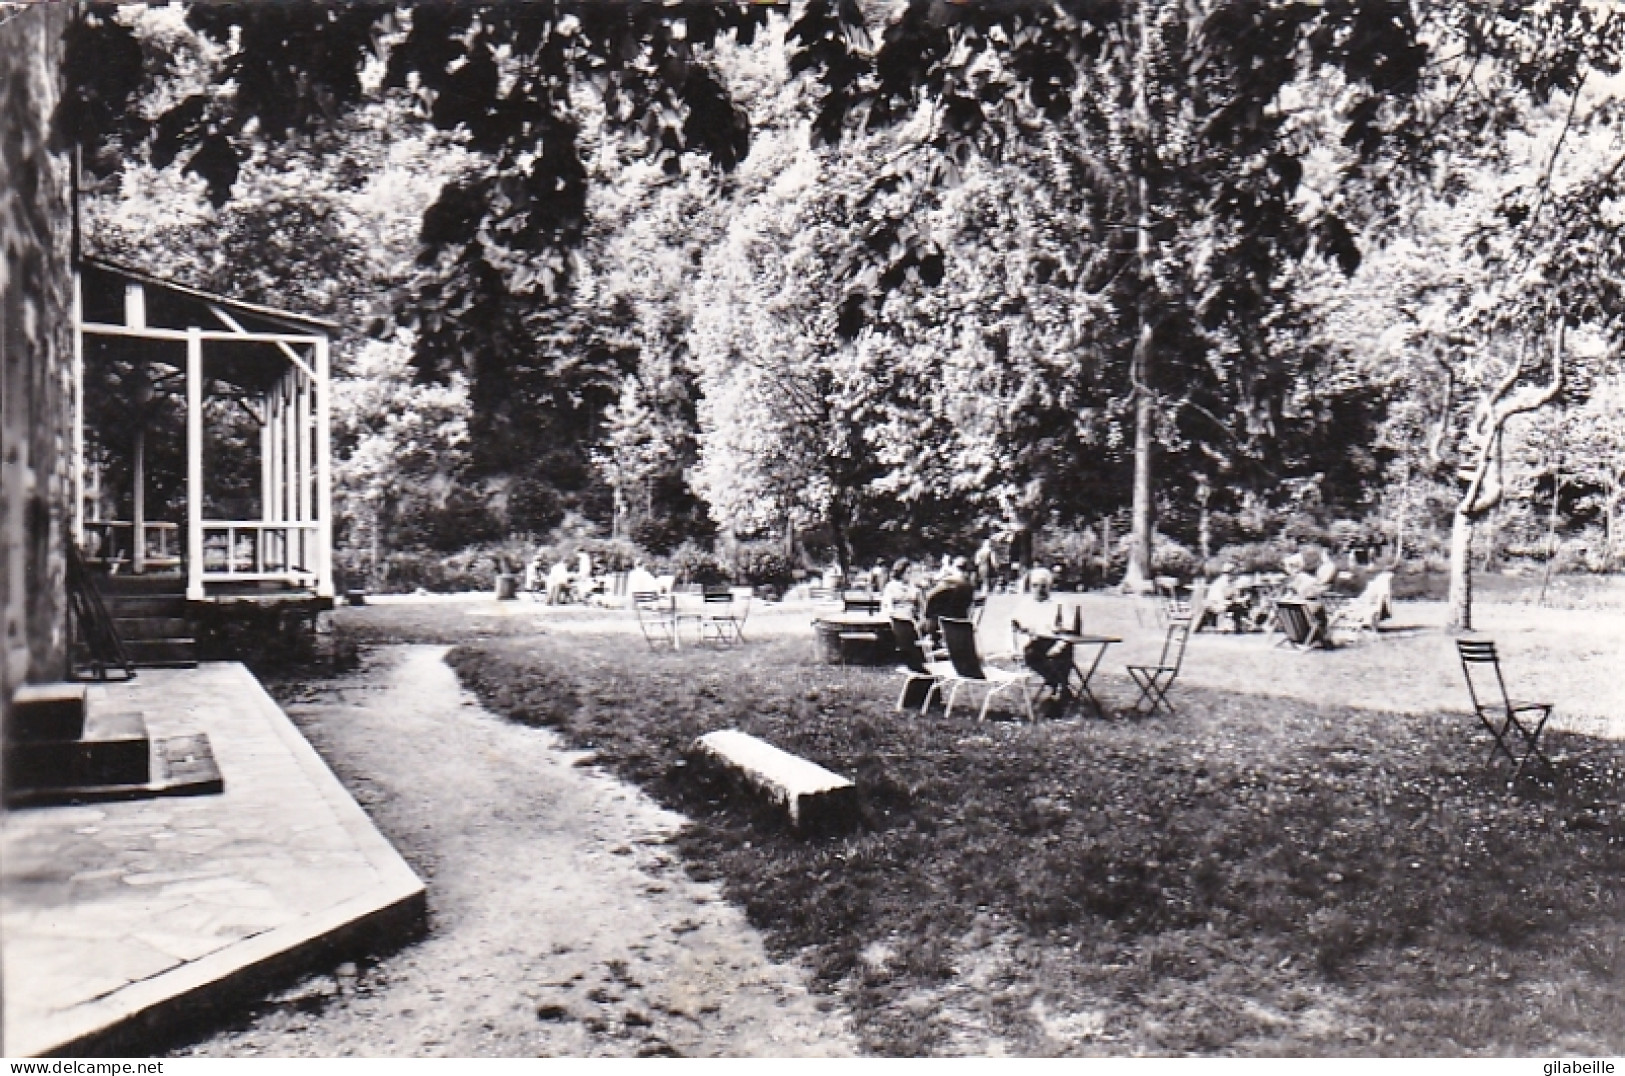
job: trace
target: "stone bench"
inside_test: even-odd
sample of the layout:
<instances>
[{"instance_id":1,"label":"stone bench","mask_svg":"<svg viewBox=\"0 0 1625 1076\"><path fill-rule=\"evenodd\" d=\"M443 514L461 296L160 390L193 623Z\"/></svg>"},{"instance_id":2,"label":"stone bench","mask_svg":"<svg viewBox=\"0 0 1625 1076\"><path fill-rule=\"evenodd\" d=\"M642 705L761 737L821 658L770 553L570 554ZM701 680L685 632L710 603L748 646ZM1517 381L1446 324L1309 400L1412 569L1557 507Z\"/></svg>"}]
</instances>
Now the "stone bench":
<instances>
[{"instance_id":1,"label":"stone bench","mask_svg":"<svg viewBox=\"0 0 1625 1076\"><path fill-rule=\"evenodd\" d=\"M748 786L786 809L792 827L799 830L843 825L856 816L856 788L852 781L808 760L801 758L738 730L720 730L700 736L694 745L701 760L740 777Z\"/></svg>"}]
</instances>

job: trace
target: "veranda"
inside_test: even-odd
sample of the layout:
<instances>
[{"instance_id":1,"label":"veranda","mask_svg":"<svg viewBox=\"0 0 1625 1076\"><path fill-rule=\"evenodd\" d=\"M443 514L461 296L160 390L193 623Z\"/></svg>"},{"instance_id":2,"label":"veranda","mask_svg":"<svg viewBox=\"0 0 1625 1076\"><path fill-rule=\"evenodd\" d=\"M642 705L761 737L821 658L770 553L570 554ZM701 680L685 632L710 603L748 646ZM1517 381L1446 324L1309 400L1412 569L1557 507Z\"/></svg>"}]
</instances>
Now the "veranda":
<instances>
[{"instance_id":1,"label":"veranda","mask_svg":"<svg viewBox=\"0 0 1625 1076\"><path fill-rule=\"evenodd\" d=\"M76 277L72 446L73 536L89 561L110 575L180 575L188 602L253 591L333 597L330 418L330 322L181 286L111 262L85 258Z\"/></svg>"}]
</instances>

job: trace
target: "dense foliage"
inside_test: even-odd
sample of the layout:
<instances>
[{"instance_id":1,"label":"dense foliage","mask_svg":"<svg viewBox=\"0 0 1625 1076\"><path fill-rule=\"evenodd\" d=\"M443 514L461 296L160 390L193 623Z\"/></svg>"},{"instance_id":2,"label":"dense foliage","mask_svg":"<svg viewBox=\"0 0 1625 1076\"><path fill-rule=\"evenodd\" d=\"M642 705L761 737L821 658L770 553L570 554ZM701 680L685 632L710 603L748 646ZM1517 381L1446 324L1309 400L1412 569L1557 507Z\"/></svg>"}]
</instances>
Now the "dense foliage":
<instances>
[{"instance_id":1,"label":"dense foliage","mask_svg":"<svg viewBox=\"0 0 1625 1076\"><path fill-rule=\"evenodd\" d=\"M1457 0L1066 2L978 5L811 0L800 4L207 5L186 10L89 8L69 42L78 93L65 121L85 146L88 243L134 261L154 249L187 281L340 318L359 331L340 343L342 490L354 562L528 534L541 541L604 532L664 556L688 542L758 538L796 555L855 560L1041 533L1092 572L1154 570L1151 524L1201 554L1273 537L1288 522L1328 543L1385 536L1398 550L1433 551L1453 521L1463 564L1477 520L1536 502L1557 505L1562 529L1598 528L1601 565L1618 556L1619 479L1599 398L1618 375L1621 16L1584 0L1486 5ZM1542 451L1523 413L1562 407L1599 431Z\"/></svg>"}]
</instances>

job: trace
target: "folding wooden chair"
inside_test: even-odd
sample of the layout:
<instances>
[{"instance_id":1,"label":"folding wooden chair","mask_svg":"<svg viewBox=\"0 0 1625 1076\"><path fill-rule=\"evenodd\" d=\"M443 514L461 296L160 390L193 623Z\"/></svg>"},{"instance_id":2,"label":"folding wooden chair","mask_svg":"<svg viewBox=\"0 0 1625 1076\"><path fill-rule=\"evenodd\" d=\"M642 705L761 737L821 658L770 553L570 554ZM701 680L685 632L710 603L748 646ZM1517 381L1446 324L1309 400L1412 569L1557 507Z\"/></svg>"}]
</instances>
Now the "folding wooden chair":
<instances>
[{"instance_id":1,"label":"folding wooden chair","mask_svg":"<svg viewBox=\"0 0 1625 1076\"><path fill-rule=\"evenodd\" d=\"M678 649L677 620L673 600L670 596L663 596L654 592L637 592L632 595L632 601L643 636L653 650L665 646Z\"/></svg>"},{"instance_id":2,"label":"folding wooden chair","mask_svg":"<svg viewBox=\"0 0 1625 1076\"><path fill-rule=\"evenodd\" d=\"M737 603L735 594L728 588L707 589L702 596L702 612L699 619L699 635L701 643L709 641L724 645L731 645L745 642L742 632L744 617L740 611L741 603ZM748 616L748 598L743 604Z\"/></svg>"},{"instance_id":3,"label":"folding wooden chair","mask_svg":"<svg viewBox=\"0 0 1625 1076\"><path fill-rule=\"evenodd\" d=\"M1287 646L1300 651L1326 647L1325 625L1311 615L1304 601L1279 597L1275 600L1276 622L1283 634L1283 638L1277 641L1276 646Z\"/></svg>"},{"instance_id":4,"label":"folding wooden chair","mask_svg":"<svg viewBox=\"0 0 1625 1076\"><path fill-rule=\"evenodd\" d=\"M1513 699L1507 691L1494 643L1487 640L1457 640L1457 647L1475 713L1494 738L1488 761L1493 761L1498 753L1506 756L1515 766L1513 780L1517 779L1532 758L1537 758L1551 768L1552 762L1540 749L1539 738L1554 707L1553 703L1535 702ZM1515 754L1513 748L1521 744L1522 756ZM1493 670L1493 684L1489 679Z\"/></svg>"},{"instance_id":5,"label":"folding wooden chair","mask_svg":"<svg viewBox=\"0 0 1625 1076\"><path fill-rule=\"evenodd\" d=\"M1193 620L1187 619L1170 623L1158 662L1153 665L1127 665L1127 671L1141 692L1132 709L1137 713L1154 714L1159 707L1166 708L1171 716L1175 710L1167 694L1179 673L1190 632L1193 628Z\"/></svg>"},{"instance_id":6,"label":"folding wooden chair","mask_svg":"<svg viewBox=\"0 0 1625 1076\"><path fill-rule=\"evenodd\" d=\"M969 619L942 617L940 623L955 675L950 684L945 716L950 716L960 687L968 683L980 684L987 689L979 715L979 720L985 720L988 707L994 697L1013 688L1020 694L1029 721L1035 721L1031 698L1027 690L1029 672L984 667L977 652L974 625Z\"/></svg>"}]
</instances>

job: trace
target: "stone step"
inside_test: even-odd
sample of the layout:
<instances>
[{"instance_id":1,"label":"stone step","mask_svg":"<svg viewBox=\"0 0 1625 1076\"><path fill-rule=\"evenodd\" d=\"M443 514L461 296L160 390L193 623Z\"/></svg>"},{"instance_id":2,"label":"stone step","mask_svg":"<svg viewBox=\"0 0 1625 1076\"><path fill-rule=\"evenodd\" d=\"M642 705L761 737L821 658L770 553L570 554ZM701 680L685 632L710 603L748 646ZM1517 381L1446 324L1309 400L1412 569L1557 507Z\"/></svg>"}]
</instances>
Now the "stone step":
<instances>
[{"instance_id":1,"label":"stone step","mask_svg":"<svg viewBox=\"0 0 1625 1076\"><path fill-rule=\"evenodd\" d=\"M838 829L850 824L857 816L856 788L851 780L739 730L720 730L700 736L695 743L695 755L702 764L717 767L741 779L749 788L786 809L793 829Z\"/></svg>"},{"instance_id":2,"label":"stone step","mask_svg":"<svg viewBox=\"0 0 1625 1076\"><path fill-rule=\"evenodd\" d=\"M48 683L23 685L15 691L12 698L13 714L12 736L17 740L76 740L83 734L86 711L86 688L83 684Z\"/></svg>"},{"instance_id":3,"label":"stone step","mask_svg":"<svg viewBox=\"0 0 1625 1076\"><path fill-rule=\"evenodd\" d=\"M193 635L191 624L184 616L120 616L114 618L115 630L124 641L155 639L189 639Z\"/></svg>"},{"instance_id":4,"label":"stone step","mask_svg":"<svg viewBox=\"0 0 1625 1076\"><path fill-rule=\"evenodd\" d=\"M177 573L160 573L137 575L113 575L100 577L97 581L98 589L106 596L137 594L161 594L184 595L186 583L185 577Z\"/></svg>"},{"instance_id":5,"label":"stone step","mask_svg":"<svg viewBox=\"0 0 1625 1076\"><path fill-rule=\"evenodd\" d=\"M143 713L127 711L103 713L93 710L86 715L82 736L76 739L20 741L9 746L6 752L6 787L21 792L36 789L114 785L139 785L151 781L151 746Z\"/></svg>"},{"instance_id":6,"label":"stone step","mask_svg":"<svg viewBox=\"0 0 1625 1076\"><path fill-rule=\"evenodd\" d=\"M187 611L187 603L183 596L165 595L104 595L104 604L110 616L116 619L144 617L184 617Z\"/></svg>"},{"instance_id":7,"label":"stone step","mask_svg":"<svg viewBox=\"0 0 1625 1076\"><path fill-rule=\"evenodd\" d=\"M152 740L149 745L148 777L140 781L20 788L8 785L6 795L7 806L22 807L135 799L159 796L183 796L220 794L225 786L207 735L199 733Z\"/></svg>"},{"instance_id":8,"label":"stone step","mask_svg":"<svg viewBox=\"0 0 1625 1076\"><path fill-rule=\"evenodd\" d=\"M132 662L138 667L159 668L186 668L195 667L197 663L195 639L187 638L133 639L125 640L125 649Z\"/></svg>"}]
</instances>

